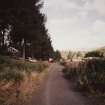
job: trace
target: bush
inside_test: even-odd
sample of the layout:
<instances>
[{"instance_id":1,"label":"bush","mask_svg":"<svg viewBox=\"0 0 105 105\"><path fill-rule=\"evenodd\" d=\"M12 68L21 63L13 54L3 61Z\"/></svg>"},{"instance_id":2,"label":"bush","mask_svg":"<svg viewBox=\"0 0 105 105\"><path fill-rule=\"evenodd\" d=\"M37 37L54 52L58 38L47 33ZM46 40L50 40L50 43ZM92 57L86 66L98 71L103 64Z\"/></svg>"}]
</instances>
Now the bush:
<instances>
[{"instance_id":1,"label":"bush","mask_svg":"<svg viewBox=\"0 0 105 105\"><path fill-rule=\"evenodd\" d=\"M76 77L78 79L78 83L81 87L86 89L87 90L91 92L98 92L105 93L105 60L101 59L93 59L89 60L85 60L84 62L80 62L77 67L71 66L71 65L66 67L63 71L67 77L72 78Z\"/></svg>"},{"instance_id":2,"label":"bush","mask_svg":"<svg viewBox=\"0 0 105 105\"><path fill-rule=\"evenodd\" d=\"M63 71L65 73L65 77L69 79L72 79L76 77L78 73L76 68L74 66L73 68L68 66L64 68Z\"/></svg>"},{"instance_id":3,"label":"bush","mask_svg":"<svg viewBox=\"0 0 105 105\"><path fill-rule=\"evenodd\" d=\"M104 57L104 53L100 51L92 51L87 53L86 52L85 57L99 57L103 58Z\"/></svg>"},{"instance_id":4,"label":"bush","mask_svg":"<svg viewBox=\"0 0 105 105\"><path fill-rule=\"evenodd\" d=\"M99 59L95 60L97 59L93 60L95 59L87 61L85 65L86 65L86 69L84 73L85 77L86 75L87 84L89 87L90 88L95 91L105 92L105 60Z\"/></svg>"}]
</instances>

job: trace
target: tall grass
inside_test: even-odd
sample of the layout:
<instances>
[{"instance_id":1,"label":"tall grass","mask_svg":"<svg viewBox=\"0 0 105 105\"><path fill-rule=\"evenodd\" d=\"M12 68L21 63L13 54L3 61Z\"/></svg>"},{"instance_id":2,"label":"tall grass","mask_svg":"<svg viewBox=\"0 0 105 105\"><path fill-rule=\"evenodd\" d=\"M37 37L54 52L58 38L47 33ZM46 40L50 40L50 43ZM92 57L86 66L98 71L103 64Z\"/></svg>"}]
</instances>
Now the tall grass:
<instances>
[{"instance_id":1,"label":"tall grass","mask_svg":"<svg viewBox=\"0 0 105 105\"><path fill-rule=\"evenodd\" d=\"M10 80L15 81L17 81L22 80L24 76L24 72L28 73L35 72L40 72L44 70L45 67L46 69L46 65L45 64L40 62L34 63L33 63L26 61L12 59L9 57L0 56L0 80L3 81L12 81Z\"/></svg>"},{"instance_id":2,"label":"tall grass","mask_svg":"<svg viewBox=\"0 0 105 105\"><path fill-rule=\"evenodd\" d=\"M36 88L35 87L38 81L38 77L36 77L40 75L38 74L43 71L47 66L48 65L42 62L33 63L26 61L13 59L7 56L0 56L0 105L24 105L21 103L25 102L32 92L35 91Z\"/></svg>"},{"instance_id":3,"label":"tall grass","mask_svg":"<svg viewBox=\"0 0 105 105\"><path fill-rule=\"evenodd\" d=\"M76 78L79 85L80 86L84 89L85 89L91 92L96 93L96 92L98 93L102 92L100 93L105 93L105 60L101 59L93 59L89 60L85 60L81 62L80 62L75 66L74 62L73 64L72 62L68 67L67 65L63 71L64 72L66 77L71 78ZM75 63L77 63L76 61Z\"/></svg>"}]
</instances>

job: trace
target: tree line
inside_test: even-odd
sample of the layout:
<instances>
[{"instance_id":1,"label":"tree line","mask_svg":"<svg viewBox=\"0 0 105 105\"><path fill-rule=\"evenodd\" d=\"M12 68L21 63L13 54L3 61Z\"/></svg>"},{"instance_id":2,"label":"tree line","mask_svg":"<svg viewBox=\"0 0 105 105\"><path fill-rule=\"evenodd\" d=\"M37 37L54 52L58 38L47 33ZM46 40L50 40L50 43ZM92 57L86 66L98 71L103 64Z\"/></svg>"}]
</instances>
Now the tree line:
<instances>
[{"instance_id":1,"label":"tree line","mask_svg":"<svg viewBox=\"0 0 105 105\"><path fill-rule=\"evenodd\" d=\"M53 57L54 53L53 46L52 48L51 42L50 35L49 37L48 31L45 26L46 20L46 16L39 10L42 8L43 4L40 0L1 0L0 3L0 54L8 54L7 48L10 47L10 46L19 50L19 56L26 58L27 57L33 57L39 59L48 59L49 57Z\"/></svg>"}]
</instances>

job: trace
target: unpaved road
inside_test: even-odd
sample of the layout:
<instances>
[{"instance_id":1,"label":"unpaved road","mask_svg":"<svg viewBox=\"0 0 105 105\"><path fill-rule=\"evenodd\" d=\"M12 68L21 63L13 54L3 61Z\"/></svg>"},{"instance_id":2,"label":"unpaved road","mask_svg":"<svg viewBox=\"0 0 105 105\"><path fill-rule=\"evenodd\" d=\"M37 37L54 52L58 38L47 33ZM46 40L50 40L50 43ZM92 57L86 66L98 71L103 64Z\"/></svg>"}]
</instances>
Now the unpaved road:
<instances>
[{"instance_id":1,"label":"unpaved road","mask_svg":"<svg viewBox=\"0 0 105 105\"><path fill-rule=\"evenodd\" d=\"M85 101L87 101L85 97L83 96L78 92L73 90L72 87L72 83L69 82L71 81L67 81L63 76L63 75L62 71L63 67L57 64L52 64L49 69L48 77L46 79L41 87L41 88L37 94L37 95L33 97L30 104L28 105L90 105Z\"/></svg>"}]
</instances>

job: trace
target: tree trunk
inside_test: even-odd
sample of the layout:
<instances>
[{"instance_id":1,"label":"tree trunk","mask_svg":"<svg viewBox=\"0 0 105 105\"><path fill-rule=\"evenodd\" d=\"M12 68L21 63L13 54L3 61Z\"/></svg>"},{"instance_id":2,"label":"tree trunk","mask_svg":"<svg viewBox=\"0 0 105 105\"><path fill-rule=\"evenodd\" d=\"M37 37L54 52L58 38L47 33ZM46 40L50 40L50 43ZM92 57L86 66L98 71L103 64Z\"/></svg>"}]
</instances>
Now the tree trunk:
<instances>
[{"instance_id":1,"label":"tree trunk","mask_svg":"<svg viewBox=\"0 0 105 105\"><path fill-rule=\"evenodd\" d=\"M25 61L25 46L26 42L25 44L25 39L22 40L23 49L22 56Z\"/></svg>"}]
</instances>

